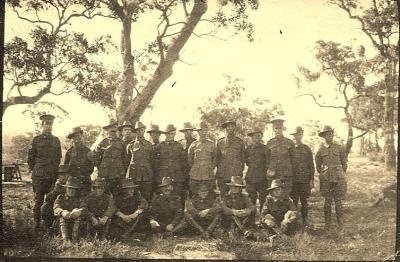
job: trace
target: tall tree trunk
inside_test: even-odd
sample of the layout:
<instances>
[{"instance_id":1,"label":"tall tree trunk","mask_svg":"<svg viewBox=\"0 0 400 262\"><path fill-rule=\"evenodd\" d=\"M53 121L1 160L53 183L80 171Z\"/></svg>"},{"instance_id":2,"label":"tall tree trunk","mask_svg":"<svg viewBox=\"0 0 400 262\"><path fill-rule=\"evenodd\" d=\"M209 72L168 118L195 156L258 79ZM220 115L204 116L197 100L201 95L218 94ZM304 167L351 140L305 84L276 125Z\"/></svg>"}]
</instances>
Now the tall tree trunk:
<instances>
[{"instance_id":1,"label":"tall tree trunk","mask_svg":"<svg viewBox=\"0 0 400 262\"><path fill-rule=\"evenodd\" d=\"M396 64L388 58L387 67L387 73L385 77L385 103L384 120L384 124L383 131L384 129L385 152L385 169L390 170L396 169L396 151L394 143L394 115L395 107L394 109L395 101L395 93L394 82L395 84L394 78L392 74L392 64Z\"/></svg>"},{"instance_id":2,"label":"tall tree trunk","mask_svg":"<svg viewBox=\"0 0 400 262\"><path fill-rule=\"evenodd\" d=\"M173 66L179 59L179 53L189 39L202 16L206 13L208 6L207 1L201 0L195 0L193 8L188 17L186 23L181 30L181 33L176 36L172 41L165 55L165 59L161 61L153 75L148 81L145 87L141 90L141 94L135 97L129 105L130 106L120 109L126 109L119 112L119 118L124 119L128 119L132 122L137 121L144 112L147 107L160 87L173 73ZM126 42L124 46L127 46Z\"/></svg>"},{"instance_id":3,"label":"tall tree trunk","mask_svg":"<svg viewBox=\"0 0 400 262\"><path fill-rule=\"evenodd\" d=\"M131 17L127 16L123 19L122 24L121 47L121 53L123 61L123 67L122 84L118 86L116 92L115 96L116 102L116 111L118 122L122 122L125 120L127 120L124 113L126 109L132 101L133 90L134 84L134 63L131 48L131 28L132 24L131 21Z\"/></svg>"},{"instance_id":4,"label":"tall tree trunk","mask_svg":"<svg viewBox=\"0 0 400 262\"><path fill-rule=\"evenodd\" d=\"M365 140L364 135L362 138L361 136L360 143L360 147L359 154L360 156L364 156L365 154Z\"/></svg>"}]
</instances>

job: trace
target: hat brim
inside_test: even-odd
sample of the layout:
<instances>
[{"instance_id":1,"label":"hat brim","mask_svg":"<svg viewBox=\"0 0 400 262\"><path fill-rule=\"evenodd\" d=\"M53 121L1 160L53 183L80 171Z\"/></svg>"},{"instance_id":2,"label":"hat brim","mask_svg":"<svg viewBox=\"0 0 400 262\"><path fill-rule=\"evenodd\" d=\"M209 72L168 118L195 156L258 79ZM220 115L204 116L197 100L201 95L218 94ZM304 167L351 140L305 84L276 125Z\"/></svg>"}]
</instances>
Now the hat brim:
<instances>
[{"instance_id":1,"label":"hat brim","mask_svg":"<svg viewBox=\"0 0 400 262\"><path fill-rule=\"evenodd\" d=\"M292 135L296 135L304 132L296 132L294 133L289 134Z\"/></svg>"},{"instance_id":2,"label":"hat brim","mask_svg":"<svg viewBox=\"0 0 400 262\"><path fill-rule=\"evenodd\" d=\"M236 122L230 121L228 122L226 122L221 125L222 128L226 128L229 124L232 124L236 126Z\"/></svg>"},{"instance_id":3,"label":"hat brim","mask_svg":"<svg viewBox=\"0 0 400 262\"><path fill-rule=\"evenodd\" d=\"M145 129L146 127L144 125L143 127L133 128L134 131L141 129Z\"/></svg>"},{"instance_id":4,"label":"hat brim","mask_svg":"<svg viewBox=\"0 0 400 262\"><path fill-rule=\"evenodd\" d=\"M77 134L83 134L83 131L77 131L79 132L74 132L67 135L68 140L69 139L73 138L73 136L75 136Z\"/></svg>"},{"instance_id":5,"label":"hat brim","mask_svg":"<svg viewBox=\"0 0 400 262\"><path fill-rule=\"evenodd\" d=\"M331 131L323 131L318 133L318 134L320 137L324 137L325 134L330 132L334 133L334 130L329 130Z\"/></svg>"},{"instance_id":6,"label":"hat brim","mask_svg":"<svg viewBox=\"0 0 400 262\"><path fill-rule=\"evenodd\" d=\"M282 188L282 186L276 186L268 188L265 190L270 191L277 188Z\"/></svg>"},{"instance_id":7,"label":"hat brim","mask_svg":"<svg viewBox=\"0 0 400 262\"><path fill-rule=\"evenodd\" d=\"M225 183L226 185L236 187L245 187L245 185L232 183Z\"/></svg>"},{"instance_id":8,"label":"hat brim","mask_svg":"<svg viewBox=\"0 0 400 262\"><path fill-rule=\"evenodd\" d=\"M149 133L158 133L162 134L163 132L159 130L150 130L146 132Z\"/></svg>"},{"instance_id":9,"label":"hat brim","mask_svg":"<svg viewBox=\"0 0 400 262\"><path fill-rule=\"evenodd\" d=\"M184 129L180 129L179 132L183 132L187 130L195 131L195 128L182 128Z\"/></svg>"}]
</instances>

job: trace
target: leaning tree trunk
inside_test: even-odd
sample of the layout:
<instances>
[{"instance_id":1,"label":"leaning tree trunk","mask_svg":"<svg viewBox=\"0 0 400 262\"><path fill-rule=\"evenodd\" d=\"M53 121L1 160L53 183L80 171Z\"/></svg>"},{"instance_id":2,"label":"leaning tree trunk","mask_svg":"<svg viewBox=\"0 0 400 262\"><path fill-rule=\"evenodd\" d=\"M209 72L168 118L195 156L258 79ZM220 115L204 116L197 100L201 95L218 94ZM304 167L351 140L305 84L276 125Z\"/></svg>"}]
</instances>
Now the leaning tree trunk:
<instances>
[{"instance_id":1,"label":"leaning tree trunk","mask_svg":"<svg viewBox=\"0 0 400 262\"><path fill-rule=\"evenodd\" d=\"M396 151L394 143L394 115L395 107L394 109L395 102L395 98L394 77L392 74L392 64L393 62L389 60L387 63L387 73L385 77L385 100L384 121L384 125L383 129L384 131L385 153L384 151L385 157L385 169L390 170L396 169Z\"/></svg>"},{"instance_id":2,"label":"leaning tree trunk","mask_svg":"<svg viewBox=\"0 0 400 262\"><path fill-rule=\"evenodd\" d=\"M121 105L121 110L118 117L120 119L128 119L132 122L137 121L141 116L150 103L159 88L172 74L174 65L179 59L179 54L181 50L187 42L201 18L207 12L207 2L202 0L195 0L194 6L187 19L186 23L183 27L180 34L178 35L171 41L170 46L166 52L165 57L159 64L152 77L148 81L145 87L141 91L140 95L138 95L128 104L130 105L124 108Z\"/></svg>"},{"instance_id":3,"label":"leaning tree trunk","mask_svg":"<svg viewBox=\"0 0 400 262\"><path fill-rule=\"evenodd\" d=\"M124 120L128 120L124 116L124 112L131 102L132 97L133 93L134 81L134 64L132 52L131 47L131 28L132 24L131 19L128 14L122 21L121 44L121 52L123 63L122 84L117 86L117 89L115 94L116 104L116 111L118 122L122 123Z\"/></svg>"}]
</instances>

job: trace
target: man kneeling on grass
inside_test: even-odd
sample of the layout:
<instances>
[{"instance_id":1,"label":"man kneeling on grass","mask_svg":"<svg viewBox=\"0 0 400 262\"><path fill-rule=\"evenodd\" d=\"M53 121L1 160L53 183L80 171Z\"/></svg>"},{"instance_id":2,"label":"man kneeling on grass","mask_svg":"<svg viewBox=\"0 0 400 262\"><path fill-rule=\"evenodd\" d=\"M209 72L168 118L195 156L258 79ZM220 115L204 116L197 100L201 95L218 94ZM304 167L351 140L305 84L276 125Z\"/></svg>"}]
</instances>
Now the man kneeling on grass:
<instances>
[{"instance_id":1,"label":"man kneeling on grass","mask_svg":"<svg viewBox=\"0 0 400 262\"><path fill-rule=\"evenodd\" d=\"M122 181L122 193L115 196L115 203L116 211L114 216L111 222L111 230L116 237L121 237L121 239L127 239L132 233L138 229L145 227L146 211L148 207L148 202L142 197L140 193L137 189L139 186L134 184L133 179L126 179Z\"/></svg>"},{"instance_id":2,"label":"man kneeling on grass","mask_svg":"<svg viewBox=\"0 0 400 262\"><path fill-rule=\"evenodd\" d=\"M187 207L187 212L185 212L184 217L175 229L175 232L183 228L188 225L192 228L197 229L201 233L204 238L208 238L213 231L218 222L220 217L220 213L222 209L221 205L217 202L214 196L210 191L208 183L202 184L198 187L198 191L189 201Z\"/></svg>"},{"instance_id":3,"label":"man kneeling on grass","mask_svg":"<svg viewBox=\"0 0 400 262\"><path fill-rule=\"evenodd\" d=\"M173 190L173 180L169 177L164 177L160 185L159 186L161 193L155 196L153 200L152 200L149 217L150 219L150 225L154 233L166 233L166 236L171 236L175 231L176 225L180 222L183 217L183 213L181 201L180 197L176 194L172 192Z\"/></svg>"},{"instance_id":4,"label":"man kneeling on grass","mask_svg":"<svg viewBox=\"0 0 400 262\"><path fill-rule=\"evenodd\" d=\"M107 236L109 228L110 223L110 219L113 215L115 211L115 207L113 198L111 194L105 194L106 183L105 179L101 178L97 178L93 183L92 187L93 191L83 200L82 207L86 214L87 230L90 235L99 237L100 238Z\"/></svg>"},{"instance_id":5,"label":"man kneeling on grass","mask_svg":"<svg viewBox=\"0 0 400 262\"><path fill-rule=\"evenodd\" d=\"M68 169L68 165L60 165L58 171L58 177L54 186L52 190L46 195L45 200L41 208L41 215L45 225L48 235L51 236L57 232L54 224L55 218L53 209L55 201L59 195L65 192L64 187L66 180L67 176L66 176Z\"/></svg>"},{"instance_id":6,"label":"man kneeling on grass","mask_svg":"<svg viewBox=\"0 0 400 262\"><path fill-rule=\"evenodd\" d=\"M256 211L255 207L248 196L241 191L245 186L242 177L238 176L231 176L231 183L226 183L230 188L228 193L224 200L222 208L223 213L222 217L221 226L227 231L230 238L234 238L238 231L242 233L247 238L252 238L253 236L252 232L249 230L252 223L252 217Z\"/></svg>"},{"instance_id":7,"label":"man kneeling on grass","mask_svg":"<svg viewBox=\"0 0 400 262\"><path fill-rule=\"evenodd\" d=\"M269 195L267 197L262 209L261 217L262 226L268 230L270 234L274 235L283 233L288 235L293 234L297 231L299 227L299 223L296 208L291 198L282 189L283 183L278 179L272 181L271 187L266 190L269 191Z\"/></svg>"},{"instance_id":8,"label":"man kneeling on grass","mask_svg":"<svg viewBox=\"0 0 400 262\"><path fill-rule=\"evenodd\" d=\"M80 236L80 230L82 214L83 210L80 207L82 200L79 195L79 191L83 188L77 179L73 177L69 177L65 186L67 191L63 194L60 194L55 201L54 206L54 214L58 219L59 224L61 233L63 240L70 242L71 238L74 241L78 240Z\"/></svg>"}]
</instances>

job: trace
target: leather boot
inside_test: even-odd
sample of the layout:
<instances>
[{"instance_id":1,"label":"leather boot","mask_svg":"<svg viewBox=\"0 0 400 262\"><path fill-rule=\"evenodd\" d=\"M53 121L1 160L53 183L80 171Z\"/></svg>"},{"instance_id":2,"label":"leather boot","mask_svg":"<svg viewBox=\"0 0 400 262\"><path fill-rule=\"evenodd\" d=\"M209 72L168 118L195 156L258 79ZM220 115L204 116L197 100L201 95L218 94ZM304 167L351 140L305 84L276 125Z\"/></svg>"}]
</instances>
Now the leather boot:
<instances>
[{"instance_id":1,"label":"leather boot","mask_svg":"<svg viewBox=\"0 0 400 262\"><path fill-rule=\"evenodd\" d=\"M324 213L325 225L325 229L328 230L330 229L331 223L331 204L325 203L324 206Z\"/></svg>"},{"instance_id":2,"label":"leather boot","mask_svg":"<svg viewBox=\"0 0 400 262\"><path fill-rule=\"evenodd\" d=\"M303 222L303 226L306 227L308 224L308 206L304 206L302 205L301 209L301 213Z\"/></svg>"},{"instance_id":3,"label":"leather boot","mask_svg":"<svg viewBox=\"0 0 400 262\"><path fill-rule=\"evenodd\" d=\"M335 204L335 210L337 219L337 223L340 228L342 228L344 226L343 213L344 213L343 210L343 206L341 202L342 201L337 201Z\"/></svg>"},{"instance_id":4,"label":"leather boot","mask_svg":"<svg viewBox=\"0 0 400 262\"><path fill-rule=\"evenodd\" d=\"M81 223L80 219L78 219L74 222L72 232L72 240L74 241L78 241L80 236L80 223Z\"/></svg>"}]
</instances>

